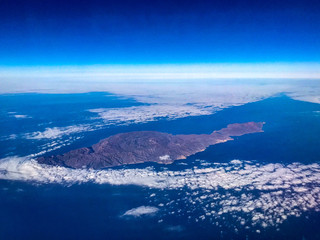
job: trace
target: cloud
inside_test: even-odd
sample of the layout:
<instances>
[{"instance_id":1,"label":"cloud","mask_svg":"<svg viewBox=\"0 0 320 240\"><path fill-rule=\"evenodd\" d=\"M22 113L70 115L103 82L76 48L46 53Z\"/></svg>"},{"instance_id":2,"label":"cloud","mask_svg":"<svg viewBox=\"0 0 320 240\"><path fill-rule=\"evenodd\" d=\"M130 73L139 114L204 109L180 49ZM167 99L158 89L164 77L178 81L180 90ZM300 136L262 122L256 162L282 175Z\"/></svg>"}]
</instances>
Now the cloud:
<instances>
[{"instance_id":1,"label":"cloud","mask_svg":"<svg viewBox=\"0 0 320 240\"><path fill-rule=\"evenodd\" d=\"M143 106L139 106L120 108L105 108L93 109L87 110L93 113L97 113L99 117L104 120L106 124L121 124L140 123L152 121L155 121L161 118L174 119L192 116L205 115L209 115L214 112L214 108L204 108L192 105L187 105L153 104L154 105Z\"/></svg>"},{"instance_id":2,"label":"cloud","mask_svg":"<svg viewBox=\"0 0 320 240\"><path fill-rule=\"evenodd\" d=\"M179 171L170 169L156 170L151 167L129 169L125 168L101 170L85 169L70 169L62 167L42 165L31 159L13 157L0 160L0 179L25 181L48 184L52 183L71 184L90 182L98 184L125 185L134 185L148 187L156 192L156 197L149 197L149 204L155 206L163 206L162 217L173 214L182 215L196 222L206 221L214 223L221 221L226 217L231 217L235 220L233 225L261 228L277 226L291 217L298 217L307 211L320 211L320 167L319 163L307 164L298 163L284 164L265 164L254 162L237 160L229 163L212 163L203 161L199 167L189 167L183 166L184 170ZM154 208L142 207L127 211L124 215L138 216L156 211ZM166 190L176 190L178 194L168 195Z\"/></svg>"},{"instance_id":3,"label":"cloud","mask_svg":"<svg viewBox=\"0 0 320 240\"><path fill-rule=\"evenodd\" d=\"M18 118L16 119L30 118L28 115L13 115L13 117Z\"/></svg>"},{"instance_id":4,"label":"cloud","mask_svg":"<svg viewBox=\"0 0 320 240\"><path fill-rule=\"evenodd\" d=\"M320 103L320 71L319 63L257 63L253 64L201 64L145 65L117 65L95 66L68 66L56 68L52 67L0 68L2 86L1 93L26 92L57 93L71 93L105 91L127 97L132 97L142 103L165 104L172 105L177 104L182 105L190 103L202 106L212 106L216 107L227 106L236 106L268 97L276 94L285 92L291 97L298 100Z\"/></svg>"},{"instance_id":5,"label":"cloud","mask_svg":"<svg viewBox=\"0 0 320 240\"><path fill-rule=\"evenodd\" d=\"M244 63L242 64L176 64L146 65L111 65L89 66L70 66L48 67L41 66L33 67L8 67L0 69L0 75L6 79L13 80L17 78L32 79L53 79L57 80L64 79L77 79L77 81L82 81L86 79L96 79L100 81L128 81L137 80L141 81L164 80L206 79L242 79L246 78L279 79L320 79L319 63Z\"/></svg>"},{"instance_id":6,"label":"cloud","mask_svg":"<svg viewBox=\"0 0 320 240\"><path fill-rule=\"evenodd\" d=\"M106 124L125 124L155 121L162 118L171 119L175 119L192 116L209 115L226 108L243 105L247 103L259 101L265 99L274 95L292 88L292 85L285 83L276 83L262 84L245 81L240 83L236 82L190 82L185 84L171 83L139 83L135 84L131 83L124 83L120 84L112 83L107 84L107 91L115 94L121 97L132 98L141 103L145 103L146 105L121 108L107 108L89 109L88 111L97 114L99 118L104 120Z\"/></svg>"},{"instance_id":7,"label":"cloud","mask_svg":"<svg viewBox=\"0 0 320 240\"><path fill-rule=\"evenodd\" d=\"M86 125L82 124L83 125L77 125L64 127L60 127L46 128L45 131L37 131L32 133L28 133L24 134L24 137L27 139L37 139L35 140L44 139L52 139L61 138L62 136L89 131L92 131L93 129L90 125Z\"/></svg>"},{"instance_id":8,"label":"cloud","mask_svg":"<svg viewBox=\"0 0 320 240\"><path fill-rule=\"evenodd\" d=\"M168 155L162 155L164 156L160 156L159 159L163 161L164 159L164 161L167 160L171 160L170 156Z\"/></svg>"},{"instance_id":9,"label":"cloud","mask_svg":"<svg viewBox=\"0 0 320 240\"><path fill-rule=\"evenodd\" d=\"M16 134L11 134L7 136L2 136L0 137L0 141L1 141L15 140L18 136L17 134Z\"/></svg>"},{"instance_id":10,"label":"cloud","mask_svg":"<svg viewBox=\"0 0 320 240\"><path fill-rule=\"evenodd\" d=\"M17 134L13 134L6 136L0 136L0 141L6 141L13 140L19 138L30 140L45 140L37 145L37 151L34 153L29 155L28 157L36 157L44 154L51 151L56 150L62 147L69 145L75 141L82 138L84 136L80 133L86 132L93 131L103 128L107 124L103 124L96 122L95 123L74 125L62 127L57 127L47 128L43 131L38 131L26 133Z\"/></svg>"},{"instance_id":11,"label":"cloud","mask_svg":"<svg viewBox=\"0 0 320 240\"><path fill-rule=\"evenodd\" d=\"M142 217L141 216L152 215L158 212L159 210L158 208L150 206L139 206L141 207L134 208L127 211L121 216L125 216L140 217Z\"/></svg>"},{"instance_id":12,"label":"cloud","mask_svg":"<svg viewBox=\"0 0 320 240\"><path fill-rule=\"evenodd\" d=\"M250 102L252 97L260 99L279 93L285 92L294 99L320 103L319 87L320 73L319 63L269 63L261 64L197 64L175 65L124 65L88 66L75 67L69 66L56 68L52 67L6 68L0 69L2 84L1 93L26 92L57 93L72 93L104 91L126 96L131 96L137 99L148 99L144 103L152 102L160 103L167 102L176 103L190 99L193 103L200 99L209 98L209 103L233 105L235 102L239 103ZM206 102L198 101L200 105Z\"/></svg>"},{"instance_id":13,"label":"cloud","mask_svg":"<svg viewBox=\"0 0 320 240\"><path fill-rule=\"evenodd\" d=\"M74 141L76 137L82 137L82 132L93 131L107 127L110 125L124 125L157 121L160 119L172 120L187 117L207 115L213 114L218 111L228 108L262 100L281 92L286 92L287 95L298 100L320 103L320 85L318 81L262 81L264 80L254 81L243 80L235 81L230 80L221 82L217 81L202 82L190 81L183 84L174 82L134 83L117 83L103 82L85 83L85 92L92 90L107 91L115 94L119 97L131 98L146 105L118 108L104 108L86 109L95 115L89 123L59 127L53 127L38 131L0 137L0 141L5 140L9 140L15 137L33 140L46 140L45 145L39 146L38 153L30 156L36 156L61 147ZM12 112L8 114L20 116L17 112ZM59 145L52 146L48 146L52 143Z\"/></svg>"},{"instance_id":14,"label":"cloud","mask_svg":"<svg viewBox=\"0 0 320 240\"><path fill-rule=\"evenodd\" d=\"M17 112L8 112L8 115L11 117L15 117L13 118L19 119L32 118L30 116L22 114L17 114Z\"/></svg>"},{"instance_id":15,"label":"cloud","mask_svg":"<svg viewBox=\"0 0 320 240\"><path fill-rule=\"evenodd\" d=\"M74 136L70 136L62 140L61 138L57 139L50 140L50 141L38 146L39 148L39 152L36 152L31 154L26 157L30 158L34 158L44 154L58 149L62 147L70 145L70 144L79 139L83 137L78 136L72 137Z\"/></svg>"}]
</instances>

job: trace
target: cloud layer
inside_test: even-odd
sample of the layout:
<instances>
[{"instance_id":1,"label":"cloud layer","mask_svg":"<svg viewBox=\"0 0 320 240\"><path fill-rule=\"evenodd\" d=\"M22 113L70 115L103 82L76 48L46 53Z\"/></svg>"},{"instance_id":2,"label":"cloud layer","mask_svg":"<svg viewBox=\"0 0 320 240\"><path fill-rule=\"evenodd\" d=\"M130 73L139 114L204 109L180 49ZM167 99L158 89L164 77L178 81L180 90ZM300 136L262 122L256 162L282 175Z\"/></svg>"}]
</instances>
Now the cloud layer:
<instances>
[{"instance_id":1,"label":"cloud layer","mask_svg":"<svg viewBox=\"0 0 320 240\"><path fill-rule=\"evenodd\" d=\"M210 107L205 108L194 105L184 105L152 104L154 105L141 106L137 106L121 108L108 108L90 109L89 111L93 113L97 113L100 118L104 120L106 124L119 124L142 123L151 121L155 121L161 118L165 118L169 120L191 116L208 115L212 114L214 111L214 107Z\"/></svg>"},{"instance_id":2,"label":"cloud layer","mask_svg":"<svg viewBox=\"0 0 320 240\"><path fill-rule=\"evenodd\" d=\"M232 217L235 223L241 226L262 228L272 226L277 226L291 217L298 217L308 211L320 211L320 167L319 163L309 164L294 163L290 164L261 164L254 162L234 160L228 163L221 163L217 164L204 162L198 167L189 168L179 171L174 171L166 169L156 170L152 167L133 169L124 169L93 170L82 169L76 170L52 166L40 165L34 160L28 160L21 158L7 158L0 161L0 179L29 181L48 184L52 183L71 184L89 182L100 184L125 185L134 185L148 187L155 190L150 199L150 205L156 205L165 210L164 214L183 215L195 221L208 221L214 223L226 217ZM126 215L143 214L151 209L140 208L129 210ZM179 191L178 195L169 196L164 194L172 191ZM183 209L179 209L183 203Z\"/></svg>"},{"instance_id":3,"label":"cloud layer","mask_svg":"<svg viewBox=\"0 0 320 240\"><path fill-rule=\"evenodd\" d=\"M13 80L18 78L23 79L71 79L76 79L82 81L86 79L95 79L99 81L133 81L138 80L142 81L163 80L207 79L236 79L252 78L256 79L260 78L265 79L320 79L319 63L250 63L236 64L232 64L186 64L136 65L117 65L83 66L70 66L48 67L41 66L33 67L12 67L0 68L0 72L4 79ZM7 84L10 86L15 83Z\"/></svg>"}]
</instances>

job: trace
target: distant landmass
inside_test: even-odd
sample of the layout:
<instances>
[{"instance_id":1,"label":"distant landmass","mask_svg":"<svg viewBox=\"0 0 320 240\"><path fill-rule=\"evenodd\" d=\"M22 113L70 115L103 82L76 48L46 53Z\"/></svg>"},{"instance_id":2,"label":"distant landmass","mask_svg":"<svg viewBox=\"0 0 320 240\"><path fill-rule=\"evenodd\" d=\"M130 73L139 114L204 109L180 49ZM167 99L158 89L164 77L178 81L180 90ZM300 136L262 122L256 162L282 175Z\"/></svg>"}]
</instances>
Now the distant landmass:
<instances>
[{"instance_id":1,"label":"distant landmass","mask_svg":"<svg viewBox=\"0 0 320 240\"><path fill-rule=\"evenodd\" d=\"M237 123L228 125L227 127L209 134L174 135L155 131L142 131L122 133L111 136L90 147L86 147L70 151L62 155L56 155L37 158L38 163L62 166L72 168L89 168L98 169L129 164L134 164L148 162L155 162L163 164L169 164L176 160L182 159L199 152L204 151L208 146L233 140L232 136L239 136L252 133L262 132L263 122L249 122L245 123Z\"/></svg>"}]
</instances>

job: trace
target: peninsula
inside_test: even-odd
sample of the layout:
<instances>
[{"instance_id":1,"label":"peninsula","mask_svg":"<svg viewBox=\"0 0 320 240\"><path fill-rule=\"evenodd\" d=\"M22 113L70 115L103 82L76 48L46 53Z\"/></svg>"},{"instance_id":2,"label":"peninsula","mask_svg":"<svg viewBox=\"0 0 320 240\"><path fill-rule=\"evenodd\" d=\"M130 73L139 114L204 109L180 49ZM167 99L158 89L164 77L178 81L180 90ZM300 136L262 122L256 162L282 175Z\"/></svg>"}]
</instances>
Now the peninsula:
<instances>
[{"instance_id":1,"label":"peninsula","mask_svg":"<svg viewBox=\"0 0 320 240\"><path fill-rule=\"evenodd\" d=\"M98 169L129 164L134 164L148 162L155 162L163 164L169 164L176 160L184 159L193 154L203 151L209 146L232 140L234 136L239 136L252 133L262 132L263 122L249 122L230 124L227 127L209 134L174 135L155 131L142 131L122 133L111 136L90 147L86 147L70 151L62 155L57 155L41 157L36 160L40 163L44 164L62 166L72 168L89 168Z\"/></svg>"}]
</instances>

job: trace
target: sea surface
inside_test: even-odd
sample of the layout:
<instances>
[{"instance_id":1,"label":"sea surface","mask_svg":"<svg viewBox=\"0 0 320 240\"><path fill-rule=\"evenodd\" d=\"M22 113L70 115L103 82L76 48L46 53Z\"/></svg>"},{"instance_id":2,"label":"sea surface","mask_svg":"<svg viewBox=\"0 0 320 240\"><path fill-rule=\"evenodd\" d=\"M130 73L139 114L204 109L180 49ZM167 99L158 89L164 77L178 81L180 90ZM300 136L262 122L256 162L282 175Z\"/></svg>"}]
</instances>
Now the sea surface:
<instances>
[{"instance_id":1,"label":"sea surface","mask_svg":"<svg viewBox=\"0 0 320 240\"><path fill-rule=\"evenodd\" d=\"M229 124L256 121L265 122L264 132L237 137L232 141L213 146L184 160L168 165L149 163L114 168L115 174L124 170L134 172L138 169L161 174L168 174L170 180L161 187L152 183L146 185L133 184L129 181L122 184L98 183L91 181L76 181L72 183L19 180L0 179L0 239L252 239L320 239L320 202L312 189L320 187L320 180L312 170L318 167L320 156L320 104L294 100L283 94L259 101L220 110L210 115L185 117L174 119L159 118L153 121L125 123L118 122L110 123L98 118L96 113L88 110L103 108L123 108L146 105L131 99L123 98L107 93L96 92L81 94L12 94L0 95L0 163L16 156L32 158L42 155L61 154L70 150L91 145L108 136L122 132L151 130L177 134L207 134L225 127ZM285 188L283 183L268 184L269 188L253 183L265 166L274 166L284 172L293 169L292 179L297 180L299 174L309 178L307 182ZM207 171L218 168L217 173L224 181L238 182L248 180L244 187L225 185L211 186L201 185L202 171ZM181 171L192 174L188 183L181 183L181 178L176 177ZM257 210L261 205L266 204L272 208L278 207L284 214L279 216L276 210ZM296 208L291 208L285 202L287 198L297 203ZM251 210L246 211L243 207L249 201L253 202ZM237 175L237 171L249 170L248 175ZM263 216L261 221L254 221L259 211ZM233 206L222 201L234 199ZM277 196L269 193L276 186ZM263 194L270 199L264 201L260 199ZM310 200L316 203L310 205ZM193 183L199 184L193 187Z\"/></svg>"}]
</instances>

